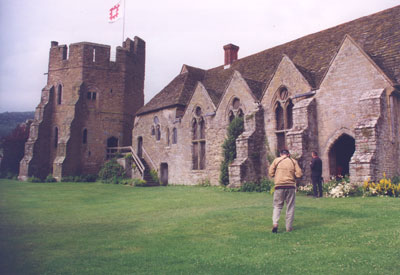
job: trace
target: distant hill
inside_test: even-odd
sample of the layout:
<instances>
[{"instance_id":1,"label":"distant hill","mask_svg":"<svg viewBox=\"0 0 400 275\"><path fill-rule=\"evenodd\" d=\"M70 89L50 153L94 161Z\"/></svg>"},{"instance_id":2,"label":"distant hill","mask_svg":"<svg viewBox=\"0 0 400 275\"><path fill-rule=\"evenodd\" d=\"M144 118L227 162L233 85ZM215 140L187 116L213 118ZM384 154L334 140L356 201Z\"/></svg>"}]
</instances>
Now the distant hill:
<instances>
[{"instance_id":1,"label":"distant hill","mask_svg":"<svg viewBox=\"0 0 400 275\"><path fill-rule=\"evenodd\" d=\"M25 122L28 119L33 119L34 117L34 113L33 111L31 112L8 112L0 113L0 138L4 137L11 133L19 123Z\"/></svg>"}]
</instances>

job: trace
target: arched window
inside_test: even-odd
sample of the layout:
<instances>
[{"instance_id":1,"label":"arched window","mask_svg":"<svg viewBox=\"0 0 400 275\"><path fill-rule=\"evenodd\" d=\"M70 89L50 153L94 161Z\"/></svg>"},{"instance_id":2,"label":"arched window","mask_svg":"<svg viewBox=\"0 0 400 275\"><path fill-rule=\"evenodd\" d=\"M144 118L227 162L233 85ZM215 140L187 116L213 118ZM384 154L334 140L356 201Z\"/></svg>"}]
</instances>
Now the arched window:
<instances>
[{"instance_id":1,"label":"arched window","mask_svg":"<svg viewBox=\"0 0 400 275\"><path fill-rule=\"evenodd\" d=\"M197 120L195 119L193 119L192 124L192 140L197 140Z\"/></svg>"},{"instance_id":2,"label":"arched window","mask_svg":"<svg viewBox=\"0 0 400 275\"><path fill-rule=\"evenodd\" d=\"M235 97L232 103L233 110L234 108L235 110L239 108L240 106L240 99L236 98Z\"/></svg>"},{"instance_id":3,"label":"arched window","mask_svg":"<svg viewBox=\"0 0 400 275\"><path fill-rule=\"evenodd\" d=\"M286 128L288 129L292 128L293 124L293 104L291 100L289 100L289 102L286 108L286 112L287 126Z\"/></svg>"},{"instance_id":4,"label":"arched window","mask_svg":"<svg viewBox=\"0 0 400 275\"><path fill-rule=\"evenodd\" d=\"M241 110L243 109L239 109L237 113L238 118L239 117L243 117L244 115L243 111Z\"/></svg>"},{"instance_id":5,"label":"arched window","mask_svg":"<svg viewBox=\"0 0 400 275\"><path fill-rule=\"evenodd\" d=\"M59 128L55 127L54 132L54 148L57 148L58 144L58 129Z\"/></svg>"},{"instance_id":6,"label":"arched window","mask_svg":"<svg viewBox=\"0 0 400 275\"><path fill-rule=\"evenodd\" d=\"M205 122L203 117L199 117L201 118L193 118L192 123L192 169L195 170L201 170L205 169L206 159L206 145L205 135L206 137L205 128Z\"/></svg>"},{"instance_id":7,"label":"arched window","mask_svg":"<svg viewBox=\"0 0 400 275\"><path fill-rule=\"evenodd\" d=\"M177 132L177 128L173 128L172 139L172 144L177 144L178 135Z\"/></svg>"},{"instance_id":8,"label":"arched window","mask_svg":"<svg viewBox=\"0 0 400 275\"><path fill-rule=\"evenodd\" d=\"M57 98L57 104L59 104L59 106L62 102L62 85L60 84L58 85Z\"/></svg>"},{"instance_id":9,"label":"arched window","mask_svg":"<svg viewBox=\"0 0 400 275\"><path fill-rule=\"evenodd\" d=\"M203 118L201 117L199 120L199 134L200 134L199 138L201 139L205 139L205 123Z\"/></svg>"},{"instance_id":10,"label":"arched window","mask_svg":"<svg viewBox=\"0 0 400 275\"><path fill-rule=\"evenodd\" d=\"M84 129L83 132L82 138L82 142L83 144L87 144L87 133L88 133L87 129Z\"/></svg>"},{"instance_id":11,"label":"arched window","mask_svg":"<svg viewBox=\"0 0 400 275\"><path fill-rule=\"evenodd\" d=\"M275 109L276 126L276 130L283 130L284 128L284 115L283 110L279 102L278 102Z\"/></svg>"},{"instance_id":12,"label":"arched window","mask_svg":"<svg viewBox=\"0 0 400 275\"><path fill-rule=\"evenodd\" d=\"M233 112L231 111L230 111L228 116L229 118L229 122L232 122L235 117Z\"/></svg>"},{"instance_id":13,"label":"arched window","mask_svg":"<svg viewBox=\"0 0 400 275\"><path fill-rule=\"evenodd\" d=\"M151 127L151 135L153 135L154 137L155 133L155 128L153 124Z\"/></svg>"},{"instance_id":14,"label":"arched window","mask_svg":"<svg viewBox=\"0 0 400 275\"><path fill-rule=\"evenodd\" d=\"M157 125L156 128L156 139L158 142L161 138L161 132L160 125Z\"/></svg>"}]
</instances>

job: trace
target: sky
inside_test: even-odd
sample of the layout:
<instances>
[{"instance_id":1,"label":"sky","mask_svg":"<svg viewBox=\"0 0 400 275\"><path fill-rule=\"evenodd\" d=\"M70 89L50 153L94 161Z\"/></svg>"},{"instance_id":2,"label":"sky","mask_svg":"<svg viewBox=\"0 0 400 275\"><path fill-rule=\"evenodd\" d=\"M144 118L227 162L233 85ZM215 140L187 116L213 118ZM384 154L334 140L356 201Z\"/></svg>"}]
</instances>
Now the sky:
<instances>
[{"instance_id":1,"label":"sky","mask_svg":"<svg viewBox=\"0 0 400 275\"><path fill-rule=\"evenodd\" d=\"M206 0L199 1L180 0L125 0L125 38L138 36L146 41L145 103L147 102L173 79L180 71L183 64L206 69L222 65L224 60L223 46L232 43L240 47L239 58L241 58L290 41L308 34L314 33L400 4L398 0ZM58 41L61 46L84 41L110 45L113 53L117 46L122 46L123 30L123 19L111 24L107 21L109 9L119 0L17 0L7 1L1 0L0 5L0 112L23 111L34 111L40 101L41 91L47 82L48 58L51 41Z\"/></svg>"}]
</instances>

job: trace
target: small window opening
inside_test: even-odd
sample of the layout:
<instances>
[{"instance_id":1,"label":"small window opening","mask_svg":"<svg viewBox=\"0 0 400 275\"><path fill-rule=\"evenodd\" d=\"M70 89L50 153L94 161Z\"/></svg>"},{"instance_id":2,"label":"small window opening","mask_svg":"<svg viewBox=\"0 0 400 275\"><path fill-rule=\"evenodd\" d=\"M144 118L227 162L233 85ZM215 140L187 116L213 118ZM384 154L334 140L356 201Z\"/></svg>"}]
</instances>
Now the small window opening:
<instances>
[{"instance_id":1,"label":"small window opening","mask_svg":"<svg viewBox=\"0 0 400 275\"><path fill-rule=\"evenodd\" d=\"M172 140L172 144L177 144L177 137L178 139L177 132L177 128L173 128Z\"/></svg>"},{"instance_id":2,"label":"small window opening","mask_svg":"<svg viewBox=\"0 0 400 275\"><path fill-rule=\"evenodd\" d=\"M59 128L55 127L54 134L54 148L57 148L58 146L58 129Z\"/></svg>"},{"instance_id":3,"label":"small window opening","mask_svg":"<svg viewBox=\"0 0 400 275\"><path fill-rule=\"evenodd\" d=\"M62 85L60 85L62 84L58 85L57 99L57 103L59 106L62 102Z\"/></svg>"},{"instance_id":4,"label":"small window opening","mask_svg":"<svg viewBox=\"0 0 400 275\"><path fill-rule=\"evenodd\" d=\"M83 144L87 144L87 131L88 133L87 129L84 129L83 131L82 142Z\"/></svg>"}]
</instances>

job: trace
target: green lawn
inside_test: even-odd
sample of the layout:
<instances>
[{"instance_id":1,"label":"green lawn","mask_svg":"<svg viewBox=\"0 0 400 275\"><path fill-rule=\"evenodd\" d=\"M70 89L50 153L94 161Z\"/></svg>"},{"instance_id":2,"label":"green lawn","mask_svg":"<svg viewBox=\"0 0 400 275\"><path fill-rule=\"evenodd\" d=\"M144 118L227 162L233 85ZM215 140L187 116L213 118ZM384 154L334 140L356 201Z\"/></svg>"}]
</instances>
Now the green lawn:
<instances>
[{"instance_id":1,"label":"green lawn","mask_svg":"<svg viewBox=\"0 0 400 275\"><path fill-rule=\"evenodd\" d=\"M135 188L125 186L96 183L25 183L0 179L0 274L395 274L400 272L400 198L372 198L314 199L301 195L297 196L294 232L284 233L284 215L281 219L280 234L271 234L272 195L268 194L227 192L211 187L169 187Z\"/></svg>"}]
</instances>

